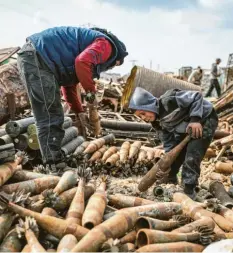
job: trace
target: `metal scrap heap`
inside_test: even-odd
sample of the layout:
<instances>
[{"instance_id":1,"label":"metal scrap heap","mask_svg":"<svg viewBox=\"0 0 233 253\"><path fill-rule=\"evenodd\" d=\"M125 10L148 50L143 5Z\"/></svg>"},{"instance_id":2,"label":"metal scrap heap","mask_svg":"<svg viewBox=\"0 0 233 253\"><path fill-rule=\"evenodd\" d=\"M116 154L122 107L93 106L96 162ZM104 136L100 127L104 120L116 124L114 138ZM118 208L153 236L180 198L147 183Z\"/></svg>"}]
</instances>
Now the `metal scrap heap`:
<instances>
[{"instance_id":1,"label":"metal scrap heap","mask_svg":"<svg viewBox=\"0 0 233 253\"><path fill-rule=\"evenodd\" d=\"M233 162L229 160L231 156L232 133L228 125L220 120L219 127L216 133L215 139L207 153L203 165L197 200L193 201L184 194L179 187L161 184L157 168L155 174L157 179L155 186L144 192L137 190L142 177L154 167L162 169L167 173L169 165L175 158L184 143L170 153L170 161L166 159L162 146L152 147L143 141L127 139L123 141L116 138L111 132L99 138L86 140L78 134L77 128L73 126L72 118L66 117L64 123L65 135L62 147L68 165L65 169L53 171L41 165L39 146L33 117L14 121L9 121L0 132L0 148L6 156L1 157L0 204L1 209L0 222L0 252L29 252L33 251L44 252L138 252L202 252L207 246L213 242L225 239L233 239L233 204L230 175L233 171ZM133 189L124 191L128 187Z\"/></svg>"}]
</instances>

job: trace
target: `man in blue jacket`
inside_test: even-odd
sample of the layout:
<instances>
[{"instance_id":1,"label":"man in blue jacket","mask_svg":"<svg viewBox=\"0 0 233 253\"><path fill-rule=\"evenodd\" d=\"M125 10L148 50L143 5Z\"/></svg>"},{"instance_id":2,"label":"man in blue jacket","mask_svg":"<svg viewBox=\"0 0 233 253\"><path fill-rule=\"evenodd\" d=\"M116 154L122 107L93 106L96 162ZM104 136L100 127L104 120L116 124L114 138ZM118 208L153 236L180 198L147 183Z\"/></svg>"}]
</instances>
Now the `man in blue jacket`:
<instances>
[{"instance_id":1,"label":"man in blue jacket","mask_svg":"<svg viewBox=\"0 0 233 253\"><path fill-rule=\"evenodd\" d=\"M80 124L80 133L85 134L85 128L88 123L81 102L77 99L76 85L80 82L86 93L86 99L90 106L94 106L96 103L95 95L96 91L95 83L92 78L98 78L101 72L124 63L124 58L128 55L125 45L113 34L104 29L97 28L89 29L77 27L54 27L28 37L26 43L18 53L18 63L19 71L23 80L26 85L36 123L40 148L44 163L51 165L57 164L61 164L63 159L61 151L61 143L64 136L64 131L62 127L64 119L64 115L60 95L60 88L62 85L62 91L66 100L72 109L76 114Z\"/></svg>"},{"instance_id":2,"label":"man in blue jacket","mask_svg":"<svg viewBox=\"0 0 233 253\"><path fill-rule=\"evenodd\" d=\"M200 175L200 165L211 142L218 124L218 117L211 103L203 99L202 93L195 91L187 91L175 89L173 90L169 90L159 98L154 97L151 93L137 86L128 106L131 109L136 110L135 114L144 120L151 123L153 127L160 131L161 140L163 144L165 151L168 152L181 142L185 137L187 133L191 130L193 138L182 151L171 167L171 169L167 183L172 183L177 184L177 174L182 165L182 183L184 187L184 192L193 199L195 199L195 189L198 183L198 179Z\"/></svg>"}]
</instances>

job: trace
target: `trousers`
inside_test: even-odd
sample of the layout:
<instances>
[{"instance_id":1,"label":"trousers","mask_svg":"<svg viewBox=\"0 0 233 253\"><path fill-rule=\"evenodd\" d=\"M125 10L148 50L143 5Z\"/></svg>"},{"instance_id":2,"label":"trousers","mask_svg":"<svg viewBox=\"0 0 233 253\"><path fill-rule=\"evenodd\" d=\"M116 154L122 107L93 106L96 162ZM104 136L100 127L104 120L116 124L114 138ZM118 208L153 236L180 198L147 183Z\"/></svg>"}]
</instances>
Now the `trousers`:
<instances>
[{"instance_id":1,"label":"trousers","mask_svg":"<svg viewBox=\"0 0 233 253\"><path fill-rule=\"evenodd\" d=\"M169 178L175 178L182 165L182 183L189 185L197 185L200 174L200 167L201 163L210 144L213 138L216 129L218 125L218 118L216 113L214 109L211 113L205 120L202 125L203 127L203 134L202 138L196 139L191 139L184 149L181 152L171 167L171 170L169 174ZM181 142L185 138L186 134L182 134L174 132L173 133L169 132L163 132L162 139L164 146L165 151L168 152Z\"/></svg>"},{"instance_id":2,"label":"trousers","mask_svg":"<svg viewBox=\"0 0 233 253\"><path fill-rule=\"evenodd\" d=\"M43 161L45 163L56 163L62 159L61 144L62 140L64 137L64 131L62 126L64 121L64 114L61 102L60 91L59 85L54 75L40 57L31 43L27 42L18 53L17 63L20 75L23 82L26 86L29 98L33 112L37 129L38 138Z\"/></svg>"}]
</instances>

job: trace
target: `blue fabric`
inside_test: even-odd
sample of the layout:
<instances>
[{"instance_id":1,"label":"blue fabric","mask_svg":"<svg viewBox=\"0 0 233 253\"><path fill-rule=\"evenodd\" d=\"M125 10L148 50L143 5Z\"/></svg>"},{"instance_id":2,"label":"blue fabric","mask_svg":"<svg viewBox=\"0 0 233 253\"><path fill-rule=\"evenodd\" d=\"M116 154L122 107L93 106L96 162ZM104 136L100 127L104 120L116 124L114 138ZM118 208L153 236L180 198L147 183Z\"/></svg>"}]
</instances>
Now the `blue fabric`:
<instances>
[{"instance_id":1,"label":"blue fabric","mask_svg":"<svg viewBox=\"0 0 233 253\"><path fill-rule=\"evenodd\" d=\"M103 71L107 70L116 60L118 55L118 49L116 45L113 40L104 34L100 32L89 29L76 27L54 27L32 35L27 38L27 40L31 41L34 46L36 50L51 70L55 75L60 85L69 85L77 83L78 79L75 72L75 58L87 48L96 39L101 37L105 37L110 41L113 46L113 53L111 57L107 62L97 65L96 73L96 77Z\"/></svg>"},{"instance_id":2,"label":"blue fabric","mask_svg":"<svg viewBox=\"0 0 233 253\"><path fill-rule=\"evenodd\" d=\"M138 87L137 87L134 92L132 96L129 104L129 108L131 109L138 110L142 110L152 112L158 114L158 99L155 97L149 92L142 88Z\"/></svg>"}]
</instances>

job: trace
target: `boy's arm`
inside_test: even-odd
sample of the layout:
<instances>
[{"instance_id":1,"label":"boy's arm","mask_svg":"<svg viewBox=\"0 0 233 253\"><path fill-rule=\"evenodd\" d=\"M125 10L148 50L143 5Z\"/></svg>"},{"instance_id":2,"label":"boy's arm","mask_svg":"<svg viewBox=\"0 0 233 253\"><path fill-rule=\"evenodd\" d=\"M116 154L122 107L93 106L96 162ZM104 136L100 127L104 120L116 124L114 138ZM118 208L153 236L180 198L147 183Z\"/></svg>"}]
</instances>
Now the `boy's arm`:
<instances>
[{"instance_id":1,"label":"boy's arm","mask_svg":"<svg viewBox=\"0 0 233 253\"><path fill-rule=\"evenodd\" d=\"M176 99L177 103L180 108L189 108L190 123L189 124L186 130L187 133L190 128L191 128L193 137L196 138L202 137L202 126L200 123L201 120L203 115L203 97L201 93L196 91L178 91L176 94Z\"/></svg>"}]
</instances>

